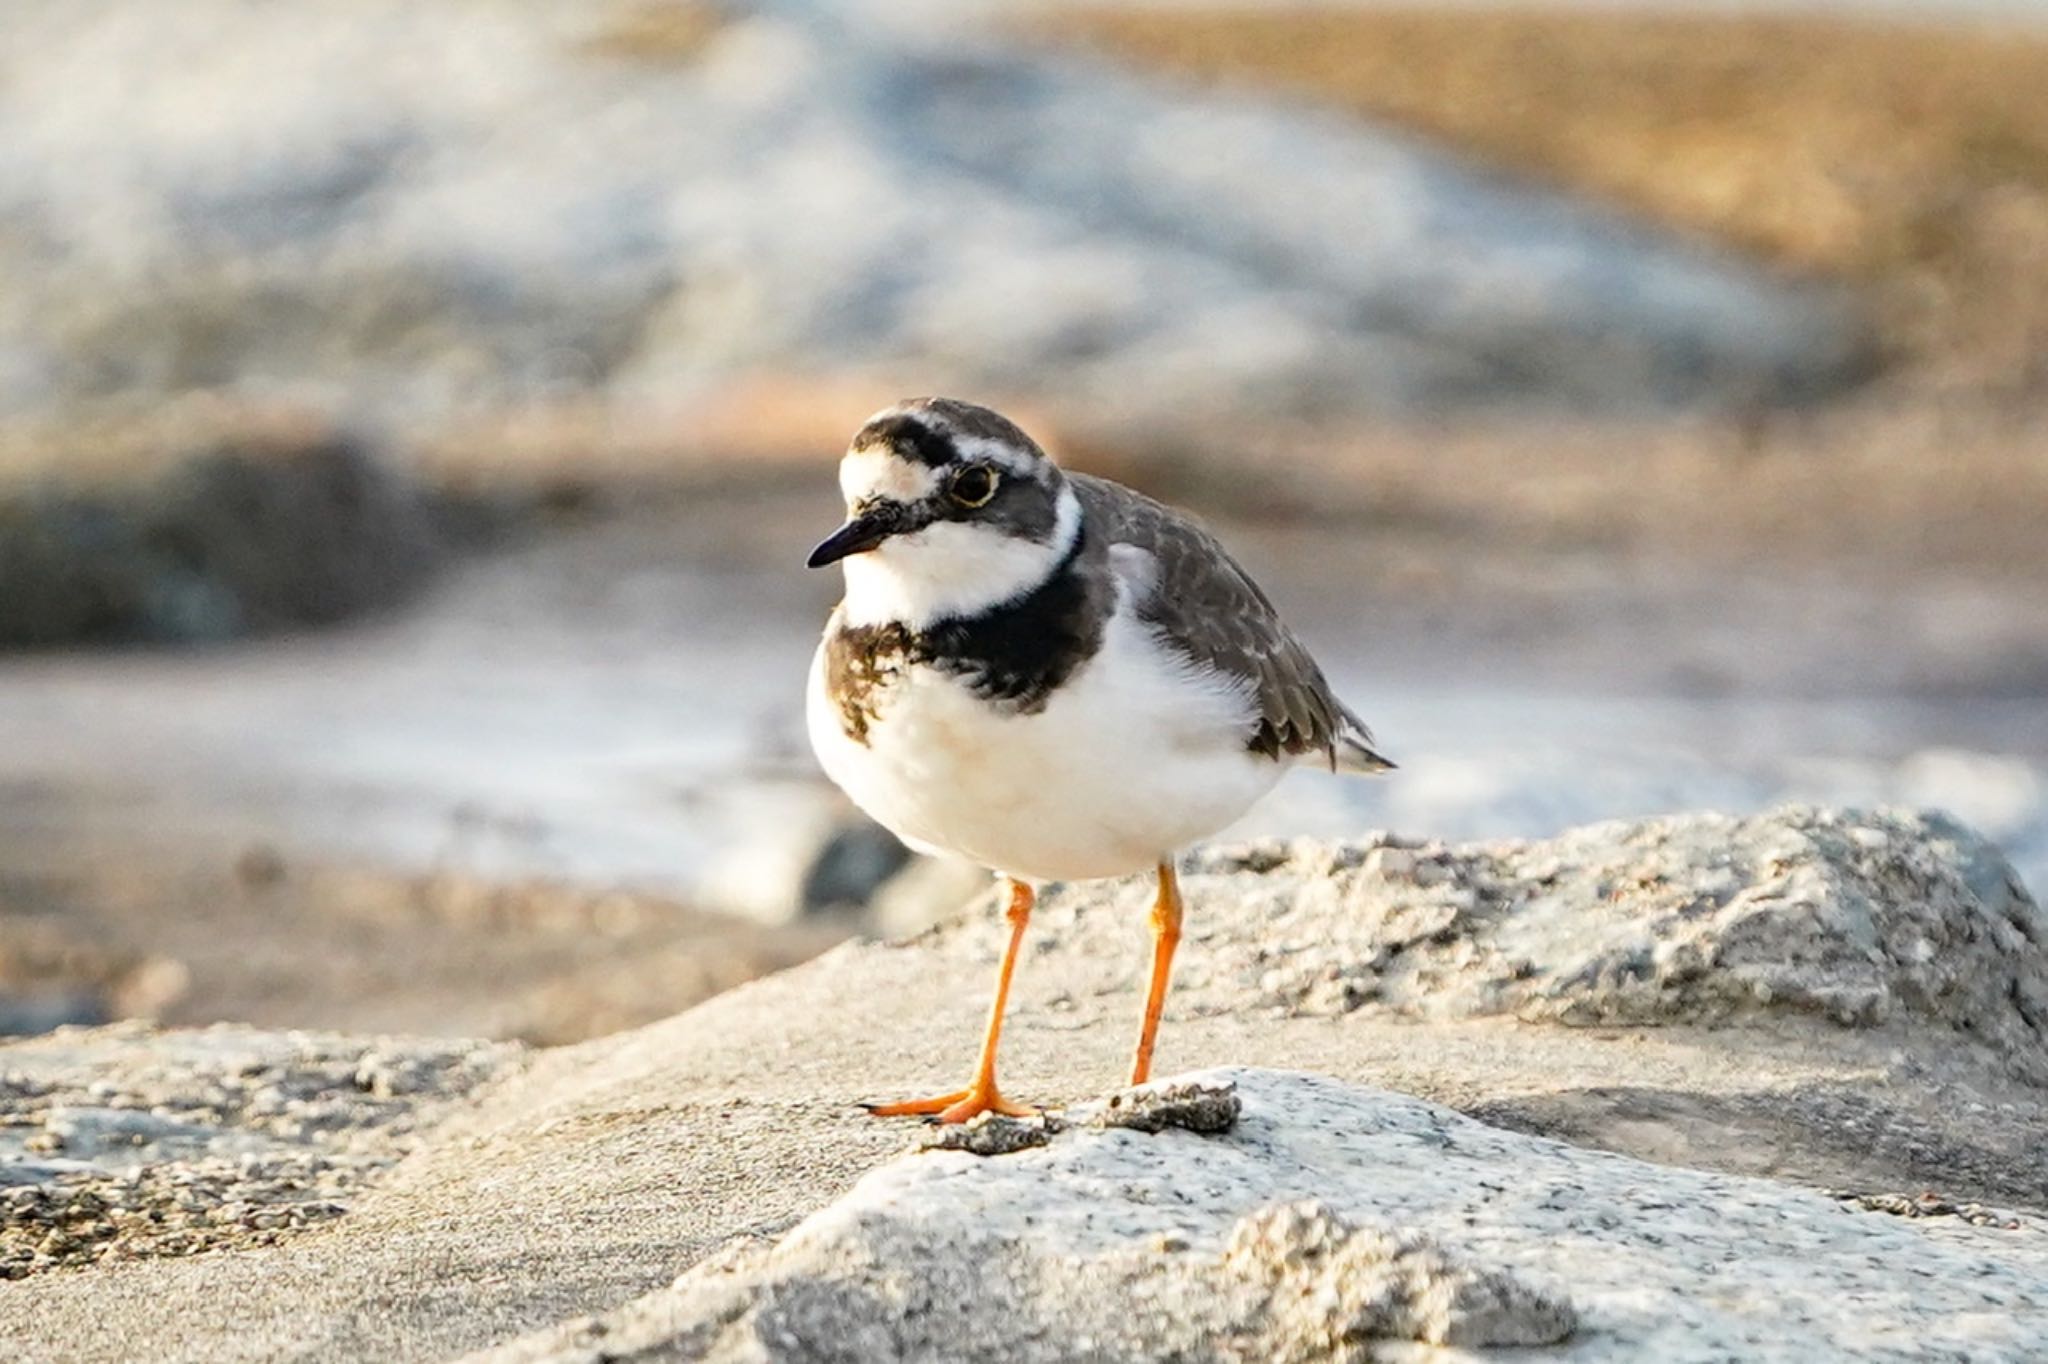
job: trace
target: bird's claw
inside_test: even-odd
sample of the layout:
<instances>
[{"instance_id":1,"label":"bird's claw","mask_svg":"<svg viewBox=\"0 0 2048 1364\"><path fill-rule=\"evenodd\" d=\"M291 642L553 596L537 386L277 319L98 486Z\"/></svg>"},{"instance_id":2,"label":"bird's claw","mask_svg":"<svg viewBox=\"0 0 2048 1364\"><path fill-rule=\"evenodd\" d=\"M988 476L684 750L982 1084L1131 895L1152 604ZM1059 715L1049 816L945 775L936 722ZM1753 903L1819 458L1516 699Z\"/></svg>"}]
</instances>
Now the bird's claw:
<instances>
[{"instance_id":1,"label":"bird's claw","mask_svg":"<svg viewBox=\"0 0 2048 1364\"><path fill-rule=\"evenodd\" d=\"M990 1112L1009 1117L1028 1118L1039 1116L1039 1109L1014 1103L1004 1098L992 1083L936 1096L889 1103L865 1103L861 1105L870 1115L878 1117L921 1116L943 1124L962 1124L983 1113Z\"/></svg>"}]
</instances>

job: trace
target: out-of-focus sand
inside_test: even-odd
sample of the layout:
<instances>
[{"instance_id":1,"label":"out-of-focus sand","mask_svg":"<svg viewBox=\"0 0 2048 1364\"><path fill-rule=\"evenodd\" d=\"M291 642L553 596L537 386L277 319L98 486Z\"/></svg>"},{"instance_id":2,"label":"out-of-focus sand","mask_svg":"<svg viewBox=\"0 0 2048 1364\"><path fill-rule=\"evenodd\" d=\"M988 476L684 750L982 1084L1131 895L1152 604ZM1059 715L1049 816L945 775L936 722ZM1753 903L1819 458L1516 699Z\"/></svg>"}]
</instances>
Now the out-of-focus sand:
<instances>
[{"instance_id":1,"label":"out-of-focus sand","mask_svg":"<svg viewBox=\"0 0 2048 1364\"><path fill-rule=\"evenodd\" d=\"M1967 16L1755 12L1704 13L1578 6L1061 7L1020 27L1048 42L1093 50L1158 71L1246 88L1292 92L1403 126L1517 177L1558 184L1629 208L1670 226L1753 251L1787 269L1850 279L1864 289L1894 357L1941 380L2039 393L2048 372L2048 154L2048 33L2010 18Z\"/></svg>"}]
</instances>

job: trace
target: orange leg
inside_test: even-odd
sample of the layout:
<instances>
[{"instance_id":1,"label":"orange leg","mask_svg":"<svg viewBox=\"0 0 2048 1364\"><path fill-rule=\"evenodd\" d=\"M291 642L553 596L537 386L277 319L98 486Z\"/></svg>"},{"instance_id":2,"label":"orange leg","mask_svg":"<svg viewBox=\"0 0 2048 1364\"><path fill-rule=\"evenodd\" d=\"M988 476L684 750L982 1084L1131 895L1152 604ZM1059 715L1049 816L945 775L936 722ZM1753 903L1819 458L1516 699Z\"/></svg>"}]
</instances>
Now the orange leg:
<instances>
[{"instance_id":1,"label":"orange leg","mask_svg":"<svg viewBox=\"0 0 2048 1364\"><path fill-rule=\"evenodd\" d=\"M894 1103L864 1105L873 1116L935 1116L940 1123L962 1123L985 1111L1016 1117L1036 1116L1037 1110L1007 1101L999 1092L996 1080L996 1057L1012 975L1035 898L1031 887L1013 879L1007 916L1012 932L1000 966L985 1036L973 1080L967 1089L937 1096Z\"/></svg>"},{"instance_id":2,"label":"orange leg","mask_svg":"<svg viewBox=\"0 0 2048 1364\"><path fill-rule=\"evenodd\" d=\"M1158 893L1151 917L1155 940L1151 978L1143 1020L1133 1062L1131 1085L1143 1084L1149 1080L1156 1037L1168 988L1172 962L1181 934L1183 904L1173 861L1167 860L1158 864Z\"/></svg>"}]
</instances>

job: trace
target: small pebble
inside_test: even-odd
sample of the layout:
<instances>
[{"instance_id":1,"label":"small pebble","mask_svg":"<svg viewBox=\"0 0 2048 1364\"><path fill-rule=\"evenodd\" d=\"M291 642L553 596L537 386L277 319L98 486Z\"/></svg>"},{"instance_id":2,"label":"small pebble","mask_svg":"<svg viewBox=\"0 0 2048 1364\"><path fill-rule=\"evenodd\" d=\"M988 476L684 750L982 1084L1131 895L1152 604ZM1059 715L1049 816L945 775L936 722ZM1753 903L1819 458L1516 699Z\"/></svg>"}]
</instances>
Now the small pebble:
<instances>
[{"instance_id":1,"label":"small pebble","mask_svg":"<svg viewBox=\"0 0 2048 1364\"><path fill-rule=\"evenodd\" d=\"M1404 849L1393 847L1377 847L1367 853L1362 864L1362 869L1367 875L1383 880L1412 880L1417 864L1413 854Z\"/></svg>"}]
</instances>

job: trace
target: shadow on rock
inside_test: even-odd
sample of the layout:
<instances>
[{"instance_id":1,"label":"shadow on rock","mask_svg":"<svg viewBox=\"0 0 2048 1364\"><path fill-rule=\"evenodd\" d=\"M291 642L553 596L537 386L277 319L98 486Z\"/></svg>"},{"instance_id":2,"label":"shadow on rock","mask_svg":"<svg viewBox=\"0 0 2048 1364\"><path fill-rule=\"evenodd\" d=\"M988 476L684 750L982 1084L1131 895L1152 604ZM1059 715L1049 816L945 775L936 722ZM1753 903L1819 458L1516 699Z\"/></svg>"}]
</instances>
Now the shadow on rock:
<instances>
[{"instance_id":1,"label":"shadow on rock","mask_svg":"<svg viewBox=\"0 0 2048 1364\"><path fill-rule=\"evenodd\" d=\"M1935 1189L1939 1194L2048 1208L2048 1170L2041 1165L2038 1135L2024 1122L2002 1126L1973 1119L1966 1133L1936 1098L1886 1104L1872 1095L1819 1086L1728 1094L1617 1086L1494 1100L1468 1108L1469 1115L1503 1128L1675 1165L1701 1166L1881 1195Z\"/></svg>"}]
</instances>

